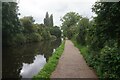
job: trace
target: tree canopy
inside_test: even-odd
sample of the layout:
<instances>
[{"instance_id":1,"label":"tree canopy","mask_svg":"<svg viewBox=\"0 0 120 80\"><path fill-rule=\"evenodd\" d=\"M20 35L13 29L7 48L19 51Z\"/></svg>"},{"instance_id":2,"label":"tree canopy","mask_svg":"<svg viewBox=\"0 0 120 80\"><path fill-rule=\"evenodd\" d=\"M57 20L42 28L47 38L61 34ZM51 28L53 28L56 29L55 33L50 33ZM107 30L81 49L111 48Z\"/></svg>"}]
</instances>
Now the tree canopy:
<instances>
[{"instance_id":1,"label":"tree canopy","mask_svg":"<svg viewBox=\"0 0 120 80\"><path fill-rule=\"evenodd\" d=\"M3 2L2 5L2 30L3 44L6 44L12 41L13 37L14 36L19 33L21 32L20 21L19 23L18 14L18 8L16 3L12 2Z\"/></svg>"},{"instance_id":2,"label":"tree canopy","mask_svg":"<svg viewBox=\"0 0 120 80\"><path fill-rule=\"evenodd\" d=\"M74 12L69 12L65 14L61 20L62 21L62 25L61 28L62 26L64 36L68 36L66 37L71 38L72 37L72 33L70 33L71 31L69 30L74 30L72 28L72 26L74 26L79 22L77 21L81 18L79 14ZM70 28L71 28L72 29L70 29Z\"/></svg>"},{"instance_id":3,"label":"tree canopy","mask_svg":"<svg viewBox=\"0 0 120 80\"><path fill-rule=\"evenodd\" d=\"M2 32L3 46L15 46L20 45L25 43L36 42L43 40L49 40L59 38L61 37L61 30L59 28L55 27L53 27L53 15L50 15L50 18L48 12L46 13L46 17L44 19L44 24L33 23L35 22L35 21L33 17L31 16L25 16L19 19L18 17L19 13L18 12L18 8L17 3L13 2L3 2L2 5ZM57 34L54 33L59 33Z\"/></svg>"}]
</instances>

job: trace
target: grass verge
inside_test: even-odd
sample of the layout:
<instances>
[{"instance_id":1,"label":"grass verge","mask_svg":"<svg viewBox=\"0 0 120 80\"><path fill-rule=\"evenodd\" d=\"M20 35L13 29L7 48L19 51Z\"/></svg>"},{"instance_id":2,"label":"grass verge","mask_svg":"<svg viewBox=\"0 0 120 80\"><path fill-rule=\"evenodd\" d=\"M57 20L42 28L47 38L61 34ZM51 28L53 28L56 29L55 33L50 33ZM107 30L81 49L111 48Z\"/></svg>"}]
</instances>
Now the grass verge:
<instances>
[{"instance_id":1,"label":"grass verge","mask_svg":"<svg viewBox=\"0 0 120 80\"><path fill-rule=\"evenodd\" d=\"M78 44L75 39L72 39L72 41L77 48L78 48L85 59L87 63L89 66L90 67L93 69L99 78L100 80L109 79L109 78L112 79L118 80L120 78L120 74L118 68L119 65L117 64L120 58L118 58L119 56L118 50L116 46L115 45L111 46L106 45L106 46L101 49L101 51L93 51L89 49L88 48L87 46L83 45L82 46L79 42Z\"/></svg>"},{"instance_id":2,"label":"grass verge","mask_svg":"<svg viewBox=\"0 0 120 80\"><path fill-rule=\"evenodd\" d=\"M78 48L82 55L86 58L88 55L88 48L85 46L83 46L79 44L74 40L72 38L72 41L77 48Z\"/></svg>"},{"instance_id":3,"label":"grass verge","mask_svg":"<svg viewBox=\"0 0 120 80\"><path fill-rule=\"evenodd\" d=\"M43 79L44 80L45 78L49 79L51 74L55 69L58 63L59 57L60 59L62 52L63 54L65 42L64 40L61 45L60 45L49 59L48 61L43 68L37 75L33 77L33 80L38 80Z\"/></svg>"},{"instance_id":4,"label":"grass verge","mask_svg":"<svg viewBox=\"0 0 120 80\"><path fill-rule=\"evenodd\" d=\"M97 71L98 70L94 68L95 64L94 65L95 62L92 56L94 55L90 54L90 53L87 46L83 45L82 45L78 43L77 42L76 40L72 39L72 41L77 48L78 48L80 52L83 56L86 61L88 66L92 68L90 69L92 69L96 72L97 72L96 75L100 75L99 74Z\"/></svg>"}]
</instances>

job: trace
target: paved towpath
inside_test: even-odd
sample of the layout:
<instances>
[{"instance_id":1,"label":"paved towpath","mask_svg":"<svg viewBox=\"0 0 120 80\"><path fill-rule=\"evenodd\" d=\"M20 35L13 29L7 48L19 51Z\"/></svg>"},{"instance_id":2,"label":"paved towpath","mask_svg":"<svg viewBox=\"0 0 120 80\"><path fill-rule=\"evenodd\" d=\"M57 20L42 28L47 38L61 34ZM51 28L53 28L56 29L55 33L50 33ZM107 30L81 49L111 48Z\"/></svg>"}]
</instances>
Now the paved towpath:
<instances>
[{"instance_id":1,"label":"paved towpath","mask_svg":"<svg viewBox=\"0 0 120 80\"><path fill-rule=\"evenodd\" d=\"M65 48L63 53L60 59L59 60L58 64L54 72L52 73L51 78L94 78L96 80L97 77L94 71L88 67L88 66L82 55L81 55L79 50L74 45L70 40L66 40L65 44Z\"/></svg>"}]
</instances>

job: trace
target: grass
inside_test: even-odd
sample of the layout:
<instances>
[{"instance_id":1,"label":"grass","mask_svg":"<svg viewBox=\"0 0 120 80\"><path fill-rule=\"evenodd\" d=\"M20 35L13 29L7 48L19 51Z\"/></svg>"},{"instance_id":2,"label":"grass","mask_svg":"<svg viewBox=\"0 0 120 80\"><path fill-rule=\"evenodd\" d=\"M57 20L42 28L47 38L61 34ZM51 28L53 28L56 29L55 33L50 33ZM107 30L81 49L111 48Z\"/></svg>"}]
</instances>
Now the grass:
<instances>
[{"instance_id":1,"label":"grass","mask_svg":"<svg viewBox=\"0 0 120 80\"><path fill-rule=\"evenodd\" d=\"M51 74L55 69L58 63L59 57L60 59L62 52L63 54L65 42L64 40L61 45L60 45L49 59L48 61L43 68L37 75L33 77L33 80L38 80L43 79L41 80L48 79L49 79Z\"/></svg>"},{"instance_id":2,"label":"grass","mask_svg":"<svg viewBox=\"0 0 120 80\"><path fill-rule=\"evenodd\" d=\"M83 45L82 45L78 43L77 42L75 39L72 39L72 41L74 44L79 50L81 54L82 54L86 61L88 65L88 66L95 70L95 72L98 72L95 74L99 75L99 72L96 71L98 70L94 68L95 64L93 63L97 62L93 60L93 56L92 55L89 51L87 46Z\"/></svg>"},{"instance_id":3,"label":"grass","mask_svg":"<svg viewBox=\"0 0 120 80\"><path fill-rule=\"evenodd\" d=\"M85 46L83 46L79 44L73 39L72 40L72 41L74 44L79 50L84 57L88 56L88 48Z\"/></svg>"},{"instance_id":4,"label":"grass","mask_svg":"<svg viewBox=\"0 0 120 80\"><path fill-rule=\"evenodd\" d=\"M78 43L77 42L75 39L72 39L72 41L74 44L79 50L81 54L82 54L86 61L89 67L93 67L92 63L90 62L93 62L91 58L93 58L90 56L92 56L89 52L88 47L84 45L82 45Z\"/></svg>"}]
</instances>

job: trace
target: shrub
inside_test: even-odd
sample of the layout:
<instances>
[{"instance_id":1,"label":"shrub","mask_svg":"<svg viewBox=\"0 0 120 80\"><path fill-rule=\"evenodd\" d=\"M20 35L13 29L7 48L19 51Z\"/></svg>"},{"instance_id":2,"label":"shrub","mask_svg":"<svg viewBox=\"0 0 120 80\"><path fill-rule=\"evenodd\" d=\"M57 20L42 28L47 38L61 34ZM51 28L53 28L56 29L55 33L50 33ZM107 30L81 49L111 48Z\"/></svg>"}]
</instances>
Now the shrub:
<instances>
[{"instance_id":1,"label":"shrub","mask_svg":"<svg viewBox=\"0 0 120 80\"><path fill-rule=\"evenodd\" d=\"M120 78L120 70L119 72L120 68L120 54L118 53L118 49L114 44L112 47L106 46L102 49L100 54L101 56L100 57L101 63L100 61L101 65L100 63L101 67L101 69L99 69L103 72L102 76L106 78Z\"/></svg>"}]
</instances>

